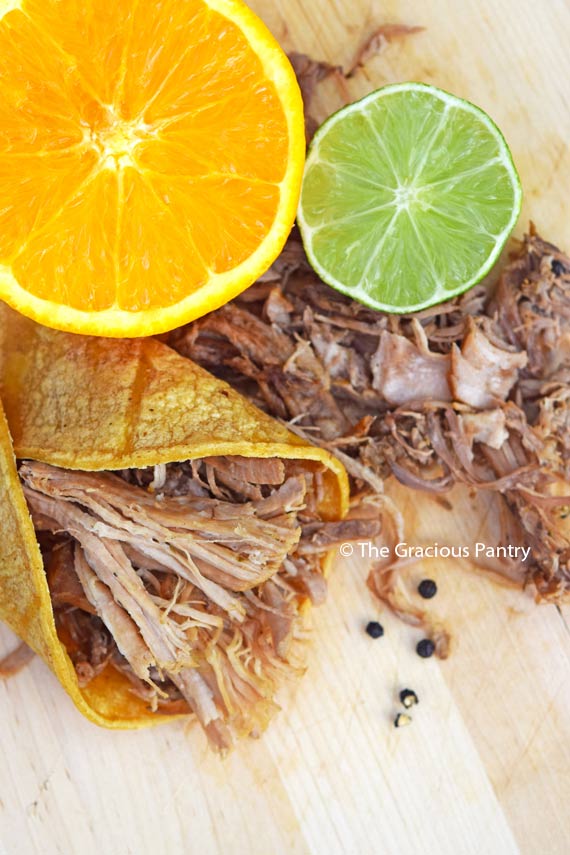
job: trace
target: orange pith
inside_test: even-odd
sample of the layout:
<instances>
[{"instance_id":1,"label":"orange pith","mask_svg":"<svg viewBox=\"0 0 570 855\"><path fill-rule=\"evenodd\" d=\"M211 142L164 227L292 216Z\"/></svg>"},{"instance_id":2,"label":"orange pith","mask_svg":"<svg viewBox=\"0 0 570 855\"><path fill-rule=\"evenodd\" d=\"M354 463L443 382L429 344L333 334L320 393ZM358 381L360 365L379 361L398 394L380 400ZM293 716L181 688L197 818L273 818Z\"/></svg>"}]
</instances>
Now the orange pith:
<instances>
[{"instance_id":1,"label":"orange pith","mask_svg":"<svg viewBox=\"0 0 570 855\"><path fill-rule=\"evenodd\" d=\"M107 335L144 335L168 329L219 306L249 285L276 257L294 220L302 169L304 148L301 101L292 70L277 44L241 0L18 0L0 0L0 298L45 324L74 331Z\"/></svg>"}]
</instances>

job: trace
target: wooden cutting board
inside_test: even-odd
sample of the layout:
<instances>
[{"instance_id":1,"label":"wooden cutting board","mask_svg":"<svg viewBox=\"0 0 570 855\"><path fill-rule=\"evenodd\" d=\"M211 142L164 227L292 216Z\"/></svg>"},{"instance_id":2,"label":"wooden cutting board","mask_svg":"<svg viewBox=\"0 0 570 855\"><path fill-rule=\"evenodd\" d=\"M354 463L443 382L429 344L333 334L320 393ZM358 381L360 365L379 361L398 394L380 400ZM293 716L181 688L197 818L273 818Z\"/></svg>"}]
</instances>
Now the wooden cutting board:
<instances>
[{"instance_id":1,"label":"wooden cutting board","mask_svg":"<svg viewBox=\"0 0 570 855\"><path fill-rule=\"evenodd\" d=\"M570 634L565 613L552 606L536 607L526 595L498 585L457 561L425 562L410 569L412 581L428 575L437 579L441 591L432 606L454 631L455 649L449 661L422 660L413 652L419 634L382 611L365 588L366 561L340 560L331 581L329 603L316 613L310 672L284 700L284 709L261 741L242 744L224 764L209 753L199 732L177 724L142 733L112 733L99 730L81 718L39 660L12 681L0 684L0 853L104 853L108 855L176 853L275 855L375 852L381 855L511 855L566 855L570 850ZM390 46L347 84L354 98L385 82L413 79L434 83L476 102L490 113L504 131L522 177L525 199L519 234L530 216L545 236L570 247L568 187L570 174L570 6L566 0L424 0L423 4L409 0L257 0L252 5L286 46L348 67L361 44L381 22L423 24L425 32ZM410 542L482 539L496 518L494 507L455 491L451 511L391 484L390 489L406 516ZM421 698L412 725L399 731L391 727L400 688L412 687ZM343 95L332 80L322 86L318 107L320 117L338 106ZM385 638L372 642L362 629L371 618L380 618L386 629ZM0 653L14 644L9 632L0 631Z\"/></svg>"}]
</instances>

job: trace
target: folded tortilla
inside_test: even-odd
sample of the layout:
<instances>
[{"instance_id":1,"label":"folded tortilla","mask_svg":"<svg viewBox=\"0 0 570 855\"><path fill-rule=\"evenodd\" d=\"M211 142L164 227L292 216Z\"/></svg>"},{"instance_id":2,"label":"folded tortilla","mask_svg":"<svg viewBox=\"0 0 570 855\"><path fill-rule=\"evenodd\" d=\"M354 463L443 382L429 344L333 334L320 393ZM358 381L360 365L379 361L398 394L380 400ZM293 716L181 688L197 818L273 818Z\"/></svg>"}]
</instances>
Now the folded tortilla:
<instances>
[{"instance_id":1,"label":"folded tortilla","mask_svg":"<svg viewBox=\"0 0 570 855\"><path fill-rule=\"evenodd\" d=\"M220 381L158 341L149 339L111 341L73 335L44 328L0 305L0 362L1 396L5 414L0 410L0 617L46 661L82 713L93 722L111 728L136 728L172 719L176 714L150 710L148 700L138 696L124 673L109 664L86 685L81 685L69 652L73 642L58 633L41 551L15 459L39 462L26 465L30 483L47 484L46 493L62 478L57 508L71 509L79 520L101 483L128 489L116 475L86 476L89 471L141 469L197 459L200 472L219 473L219 460L236 464L227 483L235 485L246 459L276 460L289 481L304 483L306 506L311 504L319 520L341 520L348 507L348 480L341 463L323 449L307 444ZM237 676L226 697L213 683L212 672L222 681L213 632L206 684L199 687L208 710L197 713L208 733L209 715L231 721L236 692L246 691ZM248 612L248 603L257 603L257 614L283 617L266 596L262 603L264 584L248 589L247 581L229 592ZM261 514L261 533L274 520L258 510L267 506L270 487L255 487L253 501L244 501L248 514ZM255 657L245 640L271 634L264 624L235 641L241 652L235 657L236 669ZM33 518L45 519L51 533L58 527L50 519L52 497L31 491L37 501ZM147 482L130 487L157 514L162 496L153 496ZM203 501L216 513L228 515L227 486L217 496ZM281 526L297 531L299 519L288 510L275 518ZM287 609L301 613L307 594L292 592ZM295 568L287 557L288 573L281 590L293 590ZM259 728L242 717L235 733L256 732ZM79 498L70 472L80 472L84 499ZM93 531L106 530L100 518ZM220 607L212 610L220 626ZM182 499L165 499L169 507ZM92 568L82 564L93 581ZM208 597L200 592L202 607ZM105 583L94 581L108 593ZM218 747L226 747L223 736Z\"/></svg>"}]
</instances>

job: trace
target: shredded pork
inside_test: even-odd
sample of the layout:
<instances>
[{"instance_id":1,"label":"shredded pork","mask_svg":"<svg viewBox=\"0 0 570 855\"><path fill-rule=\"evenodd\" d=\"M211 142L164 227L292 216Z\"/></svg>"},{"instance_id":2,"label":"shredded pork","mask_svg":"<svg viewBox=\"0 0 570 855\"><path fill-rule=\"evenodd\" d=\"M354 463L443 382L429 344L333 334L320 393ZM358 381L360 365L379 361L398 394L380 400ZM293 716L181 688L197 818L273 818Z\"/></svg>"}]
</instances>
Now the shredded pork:
<instances>
[{"instance_id":1,"label":"shredded pork","mask_svg":"<svg viewBox=\"0 0 570 855\"><path fill-rule=\"evenodd\" d=\"M451 302L410 316L397 317L374 312L325 286L309 267L296 234L268 275L232 303L170 335L171 346L221 376L271 414L289 422L296 431L336 453L350 472L355 497L377 496L384 540L388 531L404 533L393 508L382 499L384 478L393 475L410 488L442 494L458 483L500 494L521 538L532 550L526 565L507 559L493 568L524 585L533 584L538 599L559 599L570 592L570 535L565 524L570 495L570 259L531 231L505 268L492 298L479 286ZM388 560L374 567L368 584L400 615L429 629L441 655L448 650L447 638L399 594L398 564ZM505 544L514 526L505 524Z\"/></svg>"},{"instance_id":2,"label":"shredded pork","mask_svg":"<svg viewBox=\"0 0 570 855\"><path fill-rule=\"evenodd\" d=\"M6 679L13 676L21 671L34 657L34 652L22 641L7 655L0 659L0 679Z\"/></svg>"},{"instance_id":3,"label":"shredded pork","mask_svg":"<svg viewBox=\"0 0 570 855\"><path fill-rule=\"evenodd\" d=\"M293 461L219 457L115 473L70 471L38 462L22 461L18 471L43 551L58 630L74 662L80 684L84 686L109 666L125 674L134 692L153 710L195 713L213 745L223 752L239 735L260 733L275 708L274 694L285 677L302 669L304 629L301 604L308 598L320 604L327 592L321 564L322 554L340 540L377 535L378 521L323 523L317 511L321 472L302 472Z\"/></svg>"}]
</instances>

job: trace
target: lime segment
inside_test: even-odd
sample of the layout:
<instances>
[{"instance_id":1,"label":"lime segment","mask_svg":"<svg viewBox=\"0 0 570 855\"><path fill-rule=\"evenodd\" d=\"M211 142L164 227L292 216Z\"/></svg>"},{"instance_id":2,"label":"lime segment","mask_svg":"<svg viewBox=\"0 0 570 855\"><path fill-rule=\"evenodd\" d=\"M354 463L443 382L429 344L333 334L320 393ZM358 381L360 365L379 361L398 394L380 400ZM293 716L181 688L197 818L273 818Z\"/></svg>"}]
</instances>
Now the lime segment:
<instances>
[{"instance_id":1,"label":"lime segment","mask_svg":"<svg viewBox=\"0 0 570 855\"><path fill-rule=\"evenodd\" d=\"M320 127L309 149L298 215L298 222L309 261L322 279L334 288L376 309L399 313L414 311L452 298L481 280L496 261L519 216L522 198L520 181L504 137L490 118L476 106L442 90L418 83L388 85L334 114Z\"/></svg>"}]
</instances>

